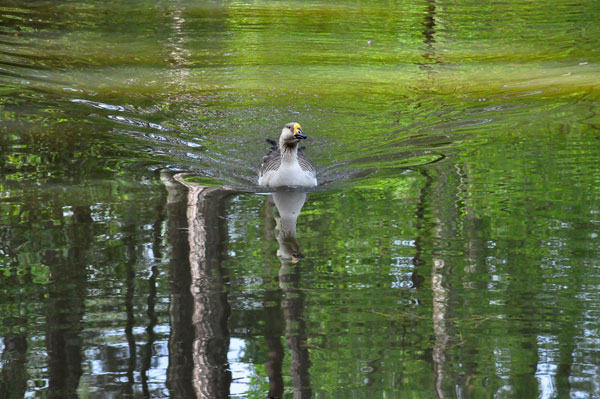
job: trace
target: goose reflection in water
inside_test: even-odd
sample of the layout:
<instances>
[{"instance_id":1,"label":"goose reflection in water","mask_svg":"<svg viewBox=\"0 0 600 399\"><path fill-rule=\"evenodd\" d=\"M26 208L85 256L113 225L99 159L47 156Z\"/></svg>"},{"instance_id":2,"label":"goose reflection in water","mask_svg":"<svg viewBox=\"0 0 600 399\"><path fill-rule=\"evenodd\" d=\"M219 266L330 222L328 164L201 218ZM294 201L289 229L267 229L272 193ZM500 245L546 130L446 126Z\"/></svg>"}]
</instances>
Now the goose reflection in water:
<instances>
[{"instance_id":1,"label":"goose reflection in water","mask_svg":"<svg viewBox=\"0 0 600 399\"><path fill-rule=\"evenodd\" d=\"M283 260L288 260L295 262L304 257L301 251L296 232L297 219L308 195L304 192L282 191L272 193L268 201L273 201L279 214L275 216L276 227L275 228L276 238L279 244L279 248L277 255Z\"/></svg>"},{"instance_id":2,"label":"goose reflection in water","mask_svg":"<svg viewBox=\"0 0 600 399\"><path fill-rule=\"evenodd\" d=\"M267 217L272 217L275 222L274 233L279 246L277 253L281 264L279 271L279 292L269 292L269 303L280 302L285 326L285 338L288 344L290 359L290 374L292 381L294 398L301 399L308 399L312 397L312 391L310 385L310 358L308 349L306 344L307 338L304 310L305 293L301 286L302 263L300 261L303 257L297 237L297 219L307 198L307 193L299 191L279 191L271 193L267 201ZM282 363L284 356L284 350L281 346L279 339L279 333L275 327L280 324L277 320L277 310L271 307L264 311L272 316L268 318L273 328L267 328L265 338L268 349L266 368L269 380L268 399L280 399L283 395ZM272 209L273 203L277 209Z\"/></svg>"}]
</instances>

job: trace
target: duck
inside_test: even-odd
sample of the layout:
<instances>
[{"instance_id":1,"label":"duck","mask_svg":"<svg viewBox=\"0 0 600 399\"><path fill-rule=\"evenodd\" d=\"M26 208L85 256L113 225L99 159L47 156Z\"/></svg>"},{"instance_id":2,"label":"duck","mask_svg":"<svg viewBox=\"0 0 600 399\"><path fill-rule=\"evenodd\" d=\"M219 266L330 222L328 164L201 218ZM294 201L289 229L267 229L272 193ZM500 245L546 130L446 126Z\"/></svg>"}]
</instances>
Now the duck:
<instances>
[{"instance_id":1,"label":"duck","mask_svg":"<svg viewBox=\"0 0 600 399\"><path fill-rule=\"evenodd\" d=\"M298 147L299 142L307 138L307 136L303 131L300 124L296 122L292 122L284 125L278 142L270 139L265 140L272 146L268 154L263 158L263 162L259 172L258 185L272 188L289 186L304 187L313 187L317 186L316 170L312 163L304 153L305 147Z\"/></svg>"}]
</instances>

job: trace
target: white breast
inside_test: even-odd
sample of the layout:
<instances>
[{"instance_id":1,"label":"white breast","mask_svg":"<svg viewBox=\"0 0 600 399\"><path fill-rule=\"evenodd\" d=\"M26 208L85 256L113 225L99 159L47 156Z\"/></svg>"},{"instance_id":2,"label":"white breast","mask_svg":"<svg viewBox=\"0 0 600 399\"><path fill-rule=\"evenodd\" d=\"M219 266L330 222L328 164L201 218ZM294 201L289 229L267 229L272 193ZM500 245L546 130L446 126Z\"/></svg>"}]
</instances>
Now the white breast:
<instances>
[{"instance_id":1,"label":"white breast","mask_svg":"<svg viewBox=\"0 0 600 399\"><path fill-rule=\"evenodd\" d=\"M282 163L277 170L267 172L259 178L258 185L273 187L282 186L292 186L313 187L317 185L317 180L315 174L312 172L303 170L297 162L289 164Z\"/></svg>"}]
</instances>

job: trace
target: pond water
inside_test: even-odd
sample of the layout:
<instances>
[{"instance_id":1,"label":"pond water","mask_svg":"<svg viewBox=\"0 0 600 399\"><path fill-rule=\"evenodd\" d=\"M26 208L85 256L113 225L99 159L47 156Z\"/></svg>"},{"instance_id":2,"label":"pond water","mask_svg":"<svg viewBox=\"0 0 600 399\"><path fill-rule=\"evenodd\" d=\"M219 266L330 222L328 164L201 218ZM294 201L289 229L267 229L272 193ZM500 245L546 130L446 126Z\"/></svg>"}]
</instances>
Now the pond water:
<instances>
[{"instance_id":1,"label":"pond water","mask_svg":"<svg viewBox=\"0 0 600 399\"><path fill-rule=\"evenodd\" d=\"M0 398L600 398L600 3L593 1L452 2L432 0L340 2L306 1L32 1L0 0ZM256 186L257 171L267 147L264 138L277 138L284 123L299 121L308 137L306 151L318 167L319 187L311 192L262 193Z\"/></svg>"}]
</instances>

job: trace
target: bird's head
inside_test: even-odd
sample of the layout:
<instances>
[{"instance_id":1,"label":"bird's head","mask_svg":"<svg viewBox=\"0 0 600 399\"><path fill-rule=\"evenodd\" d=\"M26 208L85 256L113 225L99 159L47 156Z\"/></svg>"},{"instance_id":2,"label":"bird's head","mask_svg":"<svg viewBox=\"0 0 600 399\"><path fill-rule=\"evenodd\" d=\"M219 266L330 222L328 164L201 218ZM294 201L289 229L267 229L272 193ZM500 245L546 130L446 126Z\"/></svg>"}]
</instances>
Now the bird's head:
<instances>
[{"instance_id":1,"label":"bird's head","mask_svg":"<svg viewBox=\"0 0 600 399\"><path fill-rule=\"evenodd\" d=\"M292 122L285 125L282 131L280 138L280 143L288 146L297 144L301 140L307 138L307 135L303 132L301 127L299 123Z\"/></svg>"}]
</instances>

